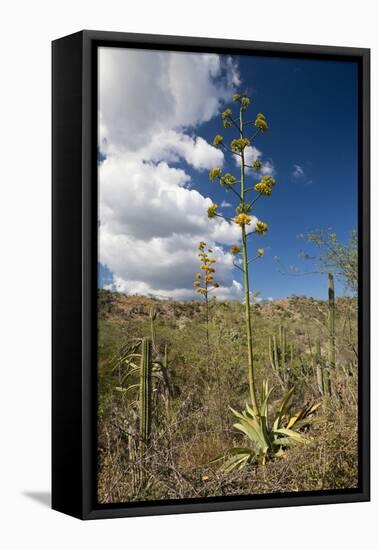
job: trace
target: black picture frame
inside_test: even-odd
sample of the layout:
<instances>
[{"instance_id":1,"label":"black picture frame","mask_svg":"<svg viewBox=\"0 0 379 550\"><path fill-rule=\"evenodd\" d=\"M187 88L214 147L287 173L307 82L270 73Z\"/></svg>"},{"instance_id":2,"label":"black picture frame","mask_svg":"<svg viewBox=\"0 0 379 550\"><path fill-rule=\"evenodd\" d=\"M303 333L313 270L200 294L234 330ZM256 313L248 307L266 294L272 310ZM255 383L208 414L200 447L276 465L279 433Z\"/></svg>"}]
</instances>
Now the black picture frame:
<instances>
[{"instance_id":1,"label":"black picture frame","mask_svg":"<svg viewBox=\"0 0 379 550\"><path fill-rule=\"evenodd\" d=\"M353 48L150 35L85 30L52 42L52 140L53 222L52 365L52 508L81 519L89 519L228 510L368 501L370 497L370 209L370 49ZM101 505L96 502L95 478L96 474L96 396L97 188L97 48L104 45L167 50L226 53L316 59L352 60L359 64L359 213L358 220L359 244L359 485L357 489L303 493L216 498Z\"/></svg>"}]
</instances>

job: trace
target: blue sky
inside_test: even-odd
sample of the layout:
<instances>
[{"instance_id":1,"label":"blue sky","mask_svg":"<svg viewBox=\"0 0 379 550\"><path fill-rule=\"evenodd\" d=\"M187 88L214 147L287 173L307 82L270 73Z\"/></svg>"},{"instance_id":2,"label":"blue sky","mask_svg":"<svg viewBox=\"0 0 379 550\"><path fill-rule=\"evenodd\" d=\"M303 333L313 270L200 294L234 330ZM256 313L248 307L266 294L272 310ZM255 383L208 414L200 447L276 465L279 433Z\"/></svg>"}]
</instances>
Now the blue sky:
<instances>
[{"instance_id":1,"label":"blue sky","mask_svg":"<svg viewBox=\"0 0 379 550\"><path fill-rule=\"evenodd\" d=\"M318 228L332 227L340 240L347 241L350 232L357 224L357 68L355 63L241 56L233 59L234 70L238 70L240 84L233 88L249 95L252 100L248 116L253 119L257 112L264 112L269 125L269 131L258 137L254 144L262 153L261 159L272 164L277 184L271 197L261 198L252 213L269 224L269 231L264 237L250 236L251 255L261 245L266 251L262 260L253 264L250 273L253 290L260 291L263 298L277 298L294 294L325 298L326 294L325 278L315 275L293 276L280 273L274 257L279 257L282 270L295 266L306 271L314 267L299 258L301 250L311 253L316 250L298 238L299 234ZM208 169L202 169L179 154L169 163L171 168L182 170L189 178L186 187L197 191L220 205L224 200L234 204L234 195L208 180ZM223 129L219 115L215 113L199 123L181 127L184 134L194 140L199 137L211 143L215 134L222 134L226 140L235 137L232 129ZM114 271L104 263L99 272L99 287L111 283ZM235 162L225 155L224 171L238 172ZM222 210L228 216L233 216L234 208L227 207ZM235 268L232 277L241 283L240 273ZM226 107L224 96L217 111ZM112 132L107 133L108 142L112 142ZM337 284L337 293L343 293L343 288ZM226 243L220 243L221 248L228 249ZM216 77L222 81L222 71ZM228 72L227 63L222 70ZM102 152L105 157L112 153Z\"/></svg>"}]
</instances>

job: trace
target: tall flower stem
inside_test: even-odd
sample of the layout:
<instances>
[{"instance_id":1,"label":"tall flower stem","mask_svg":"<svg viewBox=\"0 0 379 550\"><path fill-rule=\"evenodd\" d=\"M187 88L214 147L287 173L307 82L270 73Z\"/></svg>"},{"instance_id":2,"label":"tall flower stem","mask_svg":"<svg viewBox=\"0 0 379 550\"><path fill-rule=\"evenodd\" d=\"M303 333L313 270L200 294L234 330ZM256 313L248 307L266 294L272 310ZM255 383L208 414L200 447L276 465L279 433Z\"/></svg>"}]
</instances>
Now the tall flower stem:
<instances>
[{"instance_id":1,"label":"tall flower stem","mask_svg":"<svg viewBox=\"0 0 379 550\"><path fill-rule=\"evenodd\" d=\"M268 127L266 119L262 113L258 113L254 121L244 122L244 112L249 106L250 100L246 95L234 94L233 101L240 104L238 118L234 118L232 108L227 108L221 115L224 128L233 128L238 134L238 139L233 139L228 146L224 141L224 137L218 134L214 137L213 146L218 147L231 154L234 159L240 159L240 180L230 173L223 173L222 169L216 166L209 171L209 178L211 182L217 181L228 191L232 191L240 201L236 209L236 216L230 218L221 214L217 211L218 205L213 202L208 208L207 213L209 219L220 217L237 224L241 230L241 246L238 244L231 246L230 253L234 256L242 255L238 263L233 261L234 266L243 272L244 287L246 332L248 352L248 374L250 401L254 414L259 415L256 384L256 374L254 364L251 310L249 280L249 274L248 270L250 263L263 256L264 252L263 248L258 248L256 256L249 259L248 254L246 225L250 225L254 218L250 214L253 204L263 196L270 196L277 181L268 174L262 175L260 181L252 185L246 181L246 168L250 168L256 172L260 172L263 167L261 161L257 158L251 162L245 162L246 151L253 152L252 142L258 135L267 131ZM264 235L268 228L267 224L261 220L256 219L254 229L255 235ZM251 138L245 136L244 128L253 123L257 129ZM255 198L248 200L248 194L253 191L257 192ZM240 192L236 191L233 186L240 183ZM196 292L205 292L202 288Z\"/></svg>"},{"instance_id":2,"label":"tall flower stem","mask_svg":"<svg viewBox=\"0 0 379 550\"><path fill-rule=\"evenodd\" d=\"M245 306L245 315L248 350L248 374L250 397L253 410L257 415L258 409L256 396L255 383L254 363L253 354L252 329L251 320L250 294L249 285L248 260L246 232L245 225L242 225L241 229L242 233L242 254L243 264L244 284ZM241 189L240 187L241 203L245 204L245 169L244 150L241 153ZM240 138L244 139L243 130L243 118L242 107L240 107L240 118L239 128Z\"/></svg>"},{"instance_id":3,"label":"tall flower stem","mask_svg":"<svg viewBox=\"0 0 379 550\"><path fill-rule=\"evenodd\" d=\"M213 266L217 260L209 255L212 254L213 250L207 246L207 242L201 241L198 247L199 253L198 255L201 261L200 268L200 272L195 277L194 285L197 293L199 293L204 297L205 303L206 340L207 363L207 376L209 371L210 340L209 335L209 293L219 287L219 283L214 282L214 277L215 269Z\"/></svg>"},{"instance_id":4,"label":"tall flower stem","mask_svg":"<svg viewBox=\"0 0 379 550\"><path fill-rule=\"evenodd\" d=\"M206 338L207 358L207 364L209 368L209 305L207 283L206 284L205 304L206 314Z\"/></svg>"}]
</instances>

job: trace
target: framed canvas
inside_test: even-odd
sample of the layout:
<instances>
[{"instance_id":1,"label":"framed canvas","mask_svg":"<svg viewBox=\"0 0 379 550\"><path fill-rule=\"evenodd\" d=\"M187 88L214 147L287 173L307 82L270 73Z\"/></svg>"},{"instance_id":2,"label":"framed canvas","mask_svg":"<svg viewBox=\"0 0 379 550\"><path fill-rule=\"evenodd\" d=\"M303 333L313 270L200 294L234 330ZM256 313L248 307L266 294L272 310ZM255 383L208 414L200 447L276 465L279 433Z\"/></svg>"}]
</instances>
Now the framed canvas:
<instances>
[{"instance_id":1,"label":"framed canvas","mask_svg":"<svg viewBox=\"0 0 379 550\"><path fill-rule=\"evenodd\" d=\"M83 519L365 501L369 500L370 457L369 445L369 49L85 31L53 41L53 267L52 508Z\"/></svg>"}]
</instances>

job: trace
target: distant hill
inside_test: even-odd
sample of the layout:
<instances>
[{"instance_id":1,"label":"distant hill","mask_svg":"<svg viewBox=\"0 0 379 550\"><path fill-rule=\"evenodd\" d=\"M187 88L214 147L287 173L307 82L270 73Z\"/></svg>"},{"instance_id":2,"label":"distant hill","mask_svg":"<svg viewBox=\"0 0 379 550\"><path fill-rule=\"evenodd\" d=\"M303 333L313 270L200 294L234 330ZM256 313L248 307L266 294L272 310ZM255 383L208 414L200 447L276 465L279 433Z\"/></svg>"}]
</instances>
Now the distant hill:
<instances>
[{"instance_id":1,"label":"distant hill","mask_svg":"<svg viewBox=\"0 0 379 550\"><path fill-rule=\"evenodd\" d=\"M192 319L203 313L203 303L199 301L189 301L183 302L136 295L130 296L120 293L101 289L98 293L98 313L100 319L137 320L142 320L148 317L151 306L159 312L160 318L172 321L186 318ZM254 304L252 308L255 314L268 321L281 319L285 322L299 322L312 320L323 322L328 310L327 300L318 300L311 297L301 296L290 296L290 297ZM336 297L336 311L340 317L348 314L354 318L356 311L356 297ZM216 301L214 305L216 310L220 309L224 310L228 308L238 309L244 306L238 302L226 302Z\"/></svg>"}]
</instances>

